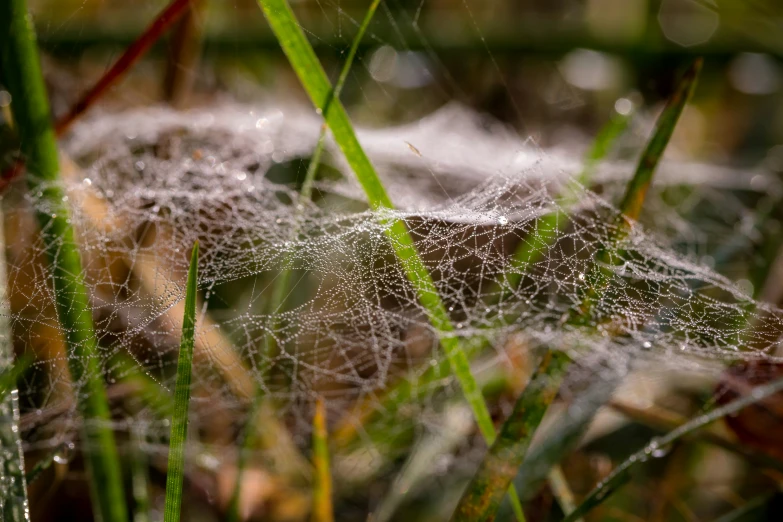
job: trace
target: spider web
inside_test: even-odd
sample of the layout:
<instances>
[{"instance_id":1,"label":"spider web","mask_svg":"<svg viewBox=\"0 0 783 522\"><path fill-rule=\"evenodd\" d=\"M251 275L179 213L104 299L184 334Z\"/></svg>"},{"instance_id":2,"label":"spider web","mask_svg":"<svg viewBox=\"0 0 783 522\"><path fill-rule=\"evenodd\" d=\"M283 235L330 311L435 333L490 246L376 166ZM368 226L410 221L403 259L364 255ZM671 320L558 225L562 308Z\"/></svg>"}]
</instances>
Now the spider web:
<instances>
[{"instance_id":1,"label":"spider web","mask_svg":"<svg viewBox=\"0 0 783 522\"><path fill-rule=\"evenodd\" d=\"M343 176L318 181L316 201L300 203L296 188L275 182L274 170L312 154L322 119L300 105L224 102L184 113L157 107L97 113L77 125L64 143L63 176L79 240L116 432L143 431L150 454L165 454L169 421L139 382L152 382L161 395L173 390L189 252L196 239L201 245L199 281L200 303L194 366L190 445L204 467L221 465L213 446L236 443L257 386L268 396L295 446L308 447L314 400L324 397L333 423L352 427L373 453L387 451L395 438L410 431L432 432L454 422L442 414L462 400L458 385L443 366L438 332L433 330L384 233L392 218L405 220L457 329L452 334L474 348L473 371L480 384L517 371L538 348L566 350L579 362L581 383L649 366L714 373L727 362L757 358L778 360L783 311L754 299L702 260L715 253L704 245L734 226L725 204L728 191L775 192L780 188L762 172L741 173L715 166L664 162L655 180L656 190L685 183L699 186L703 204L713 206L727 222L709 231L698 230L668 208L658 191L650 195L651 216L617 241L620 216L611 203L621 194L633 165L609 160L594 176L600 194L574 184L583 163L570 148L543 150L500 123L453 103L430 115L397 127L360 130L359 136L397 207L396 211L370 212L359 185L331 141L329 164ZM33 214L47 209L39 194L20 191L4 199L8 267L7 309L17 343L36 354L35 368L19 391L26 450L68 446L83 421L74 408L83 383L72 382L54 305L53 286ZM434 89L460 91L428 45L418 23L422 2L411 19L397 21L383 4L400 41L388 42L369 32L375 44L403 49L396 59L428 74ZM572 326L567 320L585 299L600 252L614 252L608 285L596 296L584 326ZM323 3L340 41L348 42L356 22L339 4ZM360 482L358 468L373 469L375 465L354 454L336 464L343 479ZM274 284L286 269L293 275L285 303L278 310L269 310ZM390 408L386 396L402 382L411 384L418 396L400 408ZM398 26L411 30L429 63L402 54L409 44ZM520 244L535 245L533 259L522 268L511 260ZM386 431L380 439L363 412L369 409ZM563 216L554 232L543 225L554 212ZM364 73L377 76L379 65L359 60ZM472 438L466 453L483 447ZM737 203L737 216L749 210Z\"/></svg>"}]
</instances>

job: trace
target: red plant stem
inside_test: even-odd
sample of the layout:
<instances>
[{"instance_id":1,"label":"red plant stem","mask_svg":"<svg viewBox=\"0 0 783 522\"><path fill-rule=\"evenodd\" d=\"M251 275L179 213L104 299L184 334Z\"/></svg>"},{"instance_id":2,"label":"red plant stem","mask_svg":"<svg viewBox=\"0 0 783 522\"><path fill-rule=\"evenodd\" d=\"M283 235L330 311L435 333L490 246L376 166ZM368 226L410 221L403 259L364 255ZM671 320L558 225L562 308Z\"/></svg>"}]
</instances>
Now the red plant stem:
<instances>
[{"instance_id":1,"label":"red plant stem","mask_svg":"<svg viewBox=\"0 0 783 522\"><path fill-rule=\"evenodd\" d=\"M55 125L55 131L58 136L62 135L78 117L88 110L95 102L101 96L127 72L133 64L141 58L169 27L179 19L190 7L193 0L173 0L156 18L153 22L125 51L117 61L99 80L71 109L68 113L57 121Z\"/></svg>"},{"instance_id":2,"label":"red plant stem","mask_svg":"<svg viewBox=\"0 0 783 522\"><path fill-rule=\"evenodd\" d=\"M69 129L73 122L86 112L113 85L118 82L127 71L143 56L168 28L172 26L191 6L192 0L173 0L155 19L149 27L131 44L109 70L104 73L97 83L83 95L77 103L72 106L69 112L55 122L55 134L59 138ZM24 160L18 160L0 176L0 193L4 190L10 183L24 171Z\"/></svg>"}]
</instances>

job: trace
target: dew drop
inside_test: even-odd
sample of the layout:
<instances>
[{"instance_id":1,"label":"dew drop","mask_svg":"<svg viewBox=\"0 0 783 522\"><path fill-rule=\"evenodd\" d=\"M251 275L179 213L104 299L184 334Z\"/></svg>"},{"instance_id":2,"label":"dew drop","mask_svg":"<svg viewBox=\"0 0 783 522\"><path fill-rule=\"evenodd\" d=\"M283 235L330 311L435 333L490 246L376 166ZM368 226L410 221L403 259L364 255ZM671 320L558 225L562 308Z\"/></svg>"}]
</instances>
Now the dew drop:
<instances>
[{"instance_id":1,"label":"dew drop","mask_svg":"<svg viewBox=\"0 0 783 522\"><path fill-rule=\"evenodd\" d=\"M504 226L508 224L508 218L505 216L502 215L497 218L498 225Z\"/></svg>"},{"instance_id":2,"label":"dew drop","mask_svg":"<svg viewBox=\"0 0 783 522\"><path fill-rule=\"evenodd\" d=\"M650 349L652 347L652 343L648 341L645 341L643 344L643 348L648 349Z\"/></svg>"},{"instance_id":3,"label":"dew drop","mask_svg":"<svg viewBox=\"0 0 783 522\"><path fill-rule=\"evenodd\" d=\"M585 275L584 273L580 273L578 274L578 278L580 281L584 281L585 279Z\"/></svg>"},{"instance_id":4,"label":"dew drop","mask_svg":"<svg viewBox=\"0 0 783 522\"><path fill-rule=\"evenodd\" d=\"M146 167L144 162L142 161L137 161L135 164L135 166L136 170L140 172L144 170L145 168Z\"/></svg>"},{"instance_id":5,"label":"dew drop","mask_svg":"<svg viewBox=\"0 0 783 522\"><path fill-rule=\"evenodd\" d=\"M92 185L92 181L90 178L86 178L81 182L86 186L90 186Z\"/></svg>"},{"instance_id":6,"label":"dew drop","mask_svg":"<svg viewBox=\"0 0 783 522\"><path fill-rule=\"evenodd\" d=\"M246 179L247 178L247 174L243 172L240 172L236 174L236 179L240 181L242 181Z\"/></svg>"}]
</instances>

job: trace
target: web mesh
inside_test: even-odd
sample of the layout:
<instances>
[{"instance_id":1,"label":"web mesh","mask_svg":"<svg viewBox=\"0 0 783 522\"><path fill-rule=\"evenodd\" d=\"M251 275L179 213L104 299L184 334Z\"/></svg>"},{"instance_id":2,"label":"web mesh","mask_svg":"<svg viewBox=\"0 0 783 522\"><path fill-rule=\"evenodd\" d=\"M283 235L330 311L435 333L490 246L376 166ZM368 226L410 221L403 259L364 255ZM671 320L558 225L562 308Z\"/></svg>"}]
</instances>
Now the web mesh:
<instances>
[{"instance_id":1,"label":"web mesh","mask_svg":"<svg viewBox=\"0 0 783 522\"><path fill-rule=\"evenodd\" d=\"M65 181L76 227L117 429L122 432L140 424L164 441L168 423L149 400L139 399L132 376L144 374L164 391L173 389L188 254L195 239L201 242L199 290L202 298L194 366L193 424L206 433L218 417L240 428L257 385L272 399L296 441L304 444L309 435L312 403L318 397L326 398L332 417L364 431L359 403L387 422L399 423L400 415L426 424L445 401L461 396L444 365L437 338L384 233L392 218L405 220L456 327L454 334L473 352L477 380L484 382L508 364L541 346L569 351L595 379L604 368L637 368L648 360L675 368L708 369L703 360L725 361L776 356L783 322L782 311L755 301L727 279L677 253L636 224L618 243L618 211L595 193L572 185L578 162L502 136L478 134L464 157L477 156L474 172L469 162L452 177L446 158L461 163L448 141L443 148L400 129L359 133L384 173L409 172L409 178L388 178L401 210L377 213L366 210L349 173L338 181L320 182L317 203L300 203L295 189L269 180L274 165L308 154L317 138L319 123L308 111L255 109L232 105L213 110L179 113L157 108L98 116L76 127L66 146ZM13 328L39 355L36 371L21 396L28 447L59 445L73 437L79 422L72 398L81 385L70 381L53 305L52 281L45 268L42 245L35 232L31 210L47 211L37 193L6 202L9 255L9 298ZM601 268L610 275L606 287L596 293L583 327L568 320L590 294L591 276L602 251L613 252L613 261ZM386 395L401 382L411 383L420 396L402 409L389 410ZM279 310L268 310L273 285L283 270L291 270L291 291ZM426 136L453 126L454 108L421 125ZM508 166L479 171L482 155L498 157L497 150L511 159ZM536 245L524 266L510 261L519 244ZM543 220L556 211L562 214L558 230L543 227ZM575 205L563 204L565 190L576 190ZM390 150L390 142L409 149L407 155ZM612 179L613 166L600 176Z\"/></svg>"}]
</instances>

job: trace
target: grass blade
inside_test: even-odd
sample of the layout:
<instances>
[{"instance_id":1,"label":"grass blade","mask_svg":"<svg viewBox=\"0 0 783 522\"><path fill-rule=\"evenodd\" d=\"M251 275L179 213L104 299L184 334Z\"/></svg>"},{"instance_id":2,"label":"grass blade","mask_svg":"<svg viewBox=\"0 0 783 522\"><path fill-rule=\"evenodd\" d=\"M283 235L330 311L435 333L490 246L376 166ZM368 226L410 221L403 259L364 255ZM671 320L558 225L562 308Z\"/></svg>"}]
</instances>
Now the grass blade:
<instances>
[{"instance_id":1,"label":"grass blade","mask_svg":"<svg viewBox=\"0 0 783 522\"><path fill-rule=\"evenodd\" d=\"M505 286L510 289L518 286L527 267L539 261L551 246L559 231L568 219L567 211L576 201L574 187L568 186L559 204L564 210L542 216L537 226L538 235L519 243L510 260L516 271L504 275ZM332 435L339 446L348 445L356 434L355 426L372 421L373 414L379 410L392 413L401 406L417 398L408 379L403 379L393 385L380 397L365 401L354 408L351 423L341 423ZM585 165L577 180L577 184L584 186L590 185L595 168L611 149L616 140L628 126L632 112L615 114L599 133L585 158ZM424 390L431 384L447 375L449 370L448 365L441 362L435 366L432 366L416 379L418 388ZM482 352L491 343L486 339L476 339L473 343L463 343L462 347L469 359ZM494 302L499 301L504 295L499 283L495 283L485 292L489 296L494 296ZM538 238L549 236L549 242ZM383 404L382 408L377 407L378 402Z\"/></svg>"},{"instance_id":2,"label":"grass blade","mask_svg":"<svg viewBox=\"0 0 783 522\"><path fill-rule=\"evenodd\" d=\"M92 496L97 516L106 522L125 522L127 515L118 455L113 433L109 426L110 412L100 370L98 348L94 332L92 315L84 283L80 252L75 242L64 191L60 183L58 157L54 131L50 119L49 105L38 58L35 37L25 0L4 0L0 5L0 47L3 81L12 96L12 110L21 145L29 169L28 184L32 194L40 193L43 205L39 206L38 218L47 254L50 260L58 318L64 330L70 370L74 382L81 383L77 404L86 421L83 429Z\"/></svg>"},{"instance_id":3,"label":"grass blade","mask_svg":"<svg viewBox=\"0 0 783 522\"><path fill-rule=\"evenodd\" d=\"M653 176L684 107L695 89L696 80L703 61L698 58L687 71L670 98L656 124L656 128L642 155L634 175L628 187L620 209L625 218L637 220ZM553 465L561 460L563 452L571 448L578 437L586 428L592 419L592 415L588 415L569 425L569 432L560 434L559 441L545 451L537 453L535 461L531 461L529 466L522 466L518 471L515 466L516 482L524 481L528 478L519 474L532 474L551 469ZM591 289L586 294L584 302L574 313L571 321L578 324L587 320L594 301L598 299L609 281L608 269L595 263L591 279ZM628 220L623 218L611 242L619 241L629 225ZM578 520L581 516L576 510L569 516L569 520ZM521 422L513 418L517 413L516 408L506 422ZM608 251L602 251L597 254L598 260L607 257ZM539 405L546 411L549 403ZM537 423L529 427L534 431L537 427ZM543 373L549 373L552 368L546 368ZM551 441L547 441L544 446L549 446ZM597 408L593 408L593 413L597 412ZM549 400L555 399L553 394ZM526 463L524 458L520 463ZM490 515L495 515L493 510Z\"/></svg>"},{"instance_id":4,"label":"grass blade","mask_svg":"<svg viewBox=\"0 0 783 522\"><path fill-rule=\"evenodd\" d=\"M313 522L333 522L334 516L332 501L332 484L328 444L328 434L326 422L326 412L324 400L319 398L316 403L313 425L313 460L315 471L315 481L313 499Z\"/></svg>"},{"instance_id":5,"label":"grass blade","mask_svg":"<svg viewBox=\"0 0 783 522\"><path fill-rule=\"evenodd\" d=\"M188 415L192 370L192 362L195 339L198 250L199 246L197 241L193 247L187 281L182 335L178 360L175 394L175 408L171 426L169 449L164 518L164 522L176 522L180 521L180 515L184 477L184 462L188 420Z\"/></svg>"},{"instance_id":6,"label":"grass blade","mask_svg":"<svg viewBox=\"0 0 783 522\"><path fill-rule=\"evenodd\" d=\"M605 479L594 488L574 511L564 518L562 522L572 522L586 514L595 507L599 505L617 489L628 481L632 470L636 465L646 462L657 452L669 447L676 441L694 432L719 419L736 413L749 406L783 391L783 377L768 384L753 388L750 393L712 411L689 421L678 428L661 437L653 439L649 444L629 457L621 464Z\"/></svg>"},{"instance_id":7,"label":"grass blade","mask_svg":"<svg viewBox=\"0 0 783 522\"><path fill-rule=\"evenodd\" d=\"M372 210L393 210L393 205L372 164L359 143L350 121L339 99L333 97L333 91L325 72L286 0L259 0L258 2L290 63L318 111L322 113L335 139L364 190ZM469 360L460 346L460 341L453 335L454 327L432 279L416 248L404 222L398 219L391 219L385 231L390 243L430 322L439 333L441 345L451 368L459 383L477 421L478 427L488 444L493 444L496 435L489 412L480 390L471 372ZM516 494L512 491L512 501L519 506Z\"/></svg>"},{"instance_id":8,"label":"grass blade","mask_svg":"<svg viewBox=\"0 0 783 522\"><path fill-rule=\"evenodd\" d=\"M286 0L268 0L259 3L290 62L316 107L322 112L325 107L329 109L324 116L335 138L363 188L373 209L377 210L392 209L393 205L373 167L360 145L351 124L339 99L332 98L332 90L325 73L312 48L298 24ZM471 374L468 360L459 348L459 341L450 335L454 328L426 267L420 258L405 224L400 220L391 220L386 231L393 248L418 296L420 303L427 312L432 325L442 334L441 343L446 354L478 421L481 432L488 441L494 441L495 434L490 416L475 380Z\"/></svg>"},{"instance_id":9,"label":"grass blade","mask_svg":"<svg viewBox=\"0 0 783 522\"><path fill-rule=\"evenodd\" d=\"M698 76L703 64L703 58L697 58L686 71L674 92L670 97L656 123L655 129L639 161L635 174L628 186L620 208L625 216L633 220L638 220L649 187L658 165L668 144L683 110L695 90Z\"/></svg>"},{"instance_id":10,"label":"grass blade","mask_svg":"<svg viewBox=\"0 0 783 522\"><path fill-rule=\"evenodd\" d=\"M562 352L550 352L546 353L538 369L528 385L518 399L511 414L502 427L496 441L491 447L464 493L451 519L455 522L476 522L493 520L502 499L523 460L531 440L549 405L556 395L568 364L568 358Z\"/></svg>"},{"instance_id":11,"label":"grass blade","mask_svg":"<svg viewBox=\"0 0 783 522\"><path fill-rule=\"evenodd\" d=\"M239 503L242 480L247 461L247 456L255 439L252 435L252 431L260 410L263 392L260 386L256 388L255 396L239 447L239 457L237 463L237 477L229 506L227 519L234 522L239 520ZM318 141L309 165L299 195L299 201L300 205L296 205L297 213L294 227L291 233L291 240L295 239L299 232L299 224L304 207L302 203L311 199L313 186L320 161L325 145L325 140L328 126L324 124L321 129ZM333 90L331 97L338 100L353 63L357 50L381 0L373 0L358 30L342 68L338 81ZM281 309L290 286L291 274L291 269L285 269L276 279L268 309L271 317L278 313ZM277 350L277 343L272 334L265 336L266 351L267 357L271 360ZM327 106L325 113L330 112Z\"/></svg>"}]
</instances>

